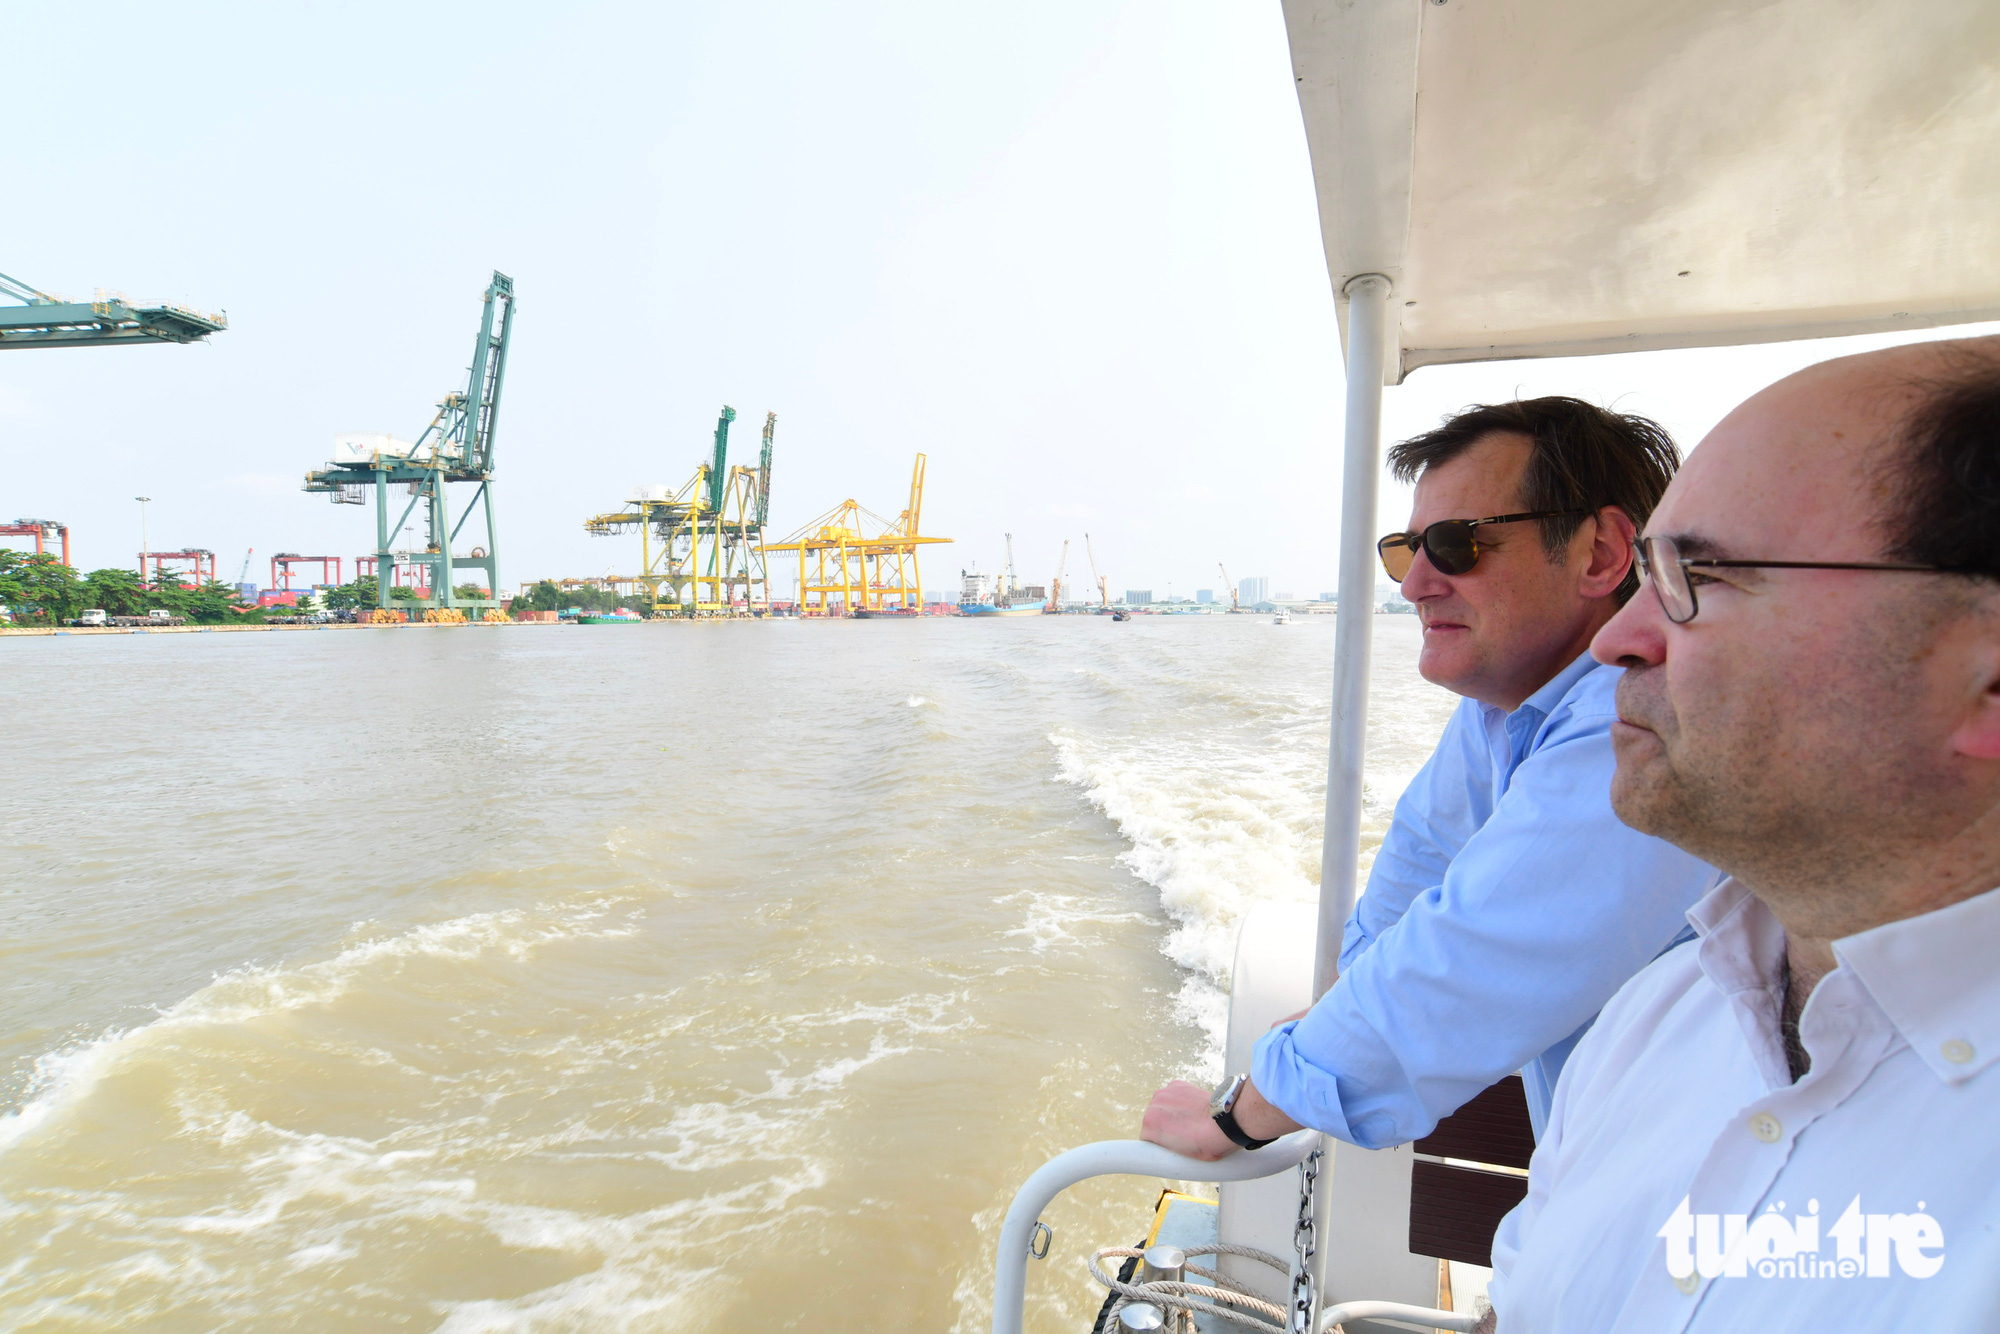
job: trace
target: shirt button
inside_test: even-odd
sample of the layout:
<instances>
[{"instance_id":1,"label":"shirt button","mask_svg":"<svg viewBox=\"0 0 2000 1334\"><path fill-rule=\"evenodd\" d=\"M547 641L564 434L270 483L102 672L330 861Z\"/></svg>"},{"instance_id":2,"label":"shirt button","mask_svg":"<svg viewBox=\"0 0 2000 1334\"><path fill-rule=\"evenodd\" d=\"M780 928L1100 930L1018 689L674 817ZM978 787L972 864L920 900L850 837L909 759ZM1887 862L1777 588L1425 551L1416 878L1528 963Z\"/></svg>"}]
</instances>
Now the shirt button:
<instances>
[{"instance_id":1,"label":"shirt button","mask_svg":"<svg viewBox=\"0 0 2000 1334\"><path fill-rule=\"evenodd\" d=\"M1749 1125L1754 1134L1764 1143L1774 1143L1780 1138L1783 1132L1781 1123L1773 1116L1767 1113L1759 1113L1750 1118Z\"/></svg>"},{"instance_id":2,"label":"shirt button","mask_svg":"<svg viewBox=\"0 0 2000 1334\"><path fill-rule=\"evenodd\" d=\"M1700 1286L1700 1280L1698 1272L1691 1272L1685 1276L1675 1279L1675 1285L1680 1292L1687 1295L1693 1295Z\"/></svg>"},{"instance_id":3,"label":"shirt button","mask_svg":"<svg viewBox=\"0 0 2000 1334\"><path fill-rule=\"evenodd\" d=\"M1971 1043L1955 1039L1944 1042L1941 1047L1941 1052L1945 1059L1955 1064L1966 1064L1973 1060L1975 1051Z\"/></svg>"}]
</instances>

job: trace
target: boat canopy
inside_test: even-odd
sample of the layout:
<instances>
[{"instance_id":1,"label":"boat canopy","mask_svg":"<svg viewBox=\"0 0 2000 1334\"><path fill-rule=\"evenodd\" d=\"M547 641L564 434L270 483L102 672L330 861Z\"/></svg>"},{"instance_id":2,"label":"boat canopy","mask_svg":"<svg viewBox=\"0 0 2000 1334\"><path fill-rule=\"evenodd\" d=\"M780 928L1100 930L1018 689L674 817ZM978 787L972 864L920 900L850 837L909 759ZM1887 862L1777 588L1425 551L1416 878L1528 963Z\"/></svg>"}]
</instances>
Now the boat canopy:
<instances>
[{"instance_id":1,"label":"boat canopy","mask_svg":"<svg viewBox=\"0 0 2000 1334\"><path fill-rule=\"evenodd\" d=\"M1346 339L1349 283L1371 272L1390 279L1385 384L1429 364L1779 341L2000 319L2000 5L1987 0L1362 0L1284 0L1328 263Z\"/></svg>"}]
</instances>

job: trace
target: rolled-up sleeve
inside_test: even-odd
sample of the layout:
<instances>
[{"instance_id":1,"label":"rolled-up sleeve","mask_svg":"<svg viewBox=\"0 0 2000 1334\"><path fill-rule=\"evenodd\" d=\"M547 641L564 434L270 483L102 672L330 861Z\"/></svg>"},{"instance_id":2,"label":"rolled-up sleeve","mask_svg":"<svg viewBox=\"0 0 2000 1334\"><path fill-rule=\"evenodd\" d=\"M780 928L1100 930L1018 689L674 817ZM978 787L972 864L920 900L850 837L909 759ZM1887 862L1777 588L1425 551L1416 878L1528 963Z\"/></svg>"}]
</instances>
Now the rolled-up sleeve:
<instances>
[{"instance_id":1,"label":"rolled-up sleeve","mask_svg":"<svg viewBox=\"0 0 2000 1334\"><path fill-rule=\"evenodd\" d=\"M1717 879L1713 869L1664 842L1619 823L1608 801L1614 762L1609 735L1609 689L1601 688L1596 711L1565 710L1516 770L1491 814L1450 861L1440 881L1416 895L1364 948L1352 953L1336 984L1304 1018L1271 1031L1257 1045L1251 1074L1261 1094L1296 1120L1366 1148L1417 1140L1474 1095L1574 1035L1682 929L1685 912Z\"/></svg>"}]
</instances>

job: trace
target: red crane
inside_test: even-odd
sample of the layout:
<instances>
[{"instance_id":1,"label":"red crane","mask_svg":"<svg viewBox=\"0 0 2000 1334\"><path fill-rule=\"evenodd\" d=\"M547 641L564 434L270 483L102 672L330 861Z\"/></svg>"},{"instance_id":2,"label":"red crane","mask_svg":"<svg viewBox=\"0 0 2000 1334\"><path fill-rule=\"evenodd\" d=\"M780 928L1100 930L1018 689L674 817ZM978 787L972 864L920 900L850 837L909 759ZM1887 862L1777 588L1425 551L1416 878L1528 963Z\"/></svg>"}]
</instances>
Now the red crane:
<instances>
[{"instance_id":1,"label":"red crane","mask_svg":"<svg viewBox=\"0 0 2000 1334\"><path fill-rule=\"evenodd\" d=\"M61 564L70 565L69 532L67 525L60 522L30 518L19 518L10 524L0 524L0 536L33 537L35 544L35 555L45 554L45 540L61 539Z\"/></svg>"}]
</instances>

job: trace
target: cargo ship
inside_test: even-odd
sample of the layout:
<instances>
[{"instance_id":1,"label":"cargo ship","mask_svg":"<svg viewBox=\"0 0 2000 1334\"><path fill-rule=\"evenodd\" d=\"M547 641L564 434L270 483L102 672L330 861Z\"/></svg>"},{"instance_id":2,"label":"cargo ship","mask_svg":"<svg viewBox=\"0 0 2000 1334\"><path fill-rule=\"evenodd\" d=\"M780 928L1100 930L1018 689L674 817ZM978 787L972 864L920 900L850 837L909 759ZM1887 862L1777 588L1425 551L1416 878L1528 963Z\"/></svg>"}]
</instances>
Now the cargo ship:
<instances>
[{"instance_id":1,"label":"cargo ship","mask_svg":"<svg viewBox=\"0 0 2000 1334\"><path fill-rule=\"evenodd\" d=\"M1042 589L1035 587L1024 588L1014 584L1011 578L997 579L979 572L975 566L971 571L961 571L961 594L958 604L960 614L970 616L1016 616L1039 615L1045 607L1046 597Z\"/></svg>"}]
</instances>

